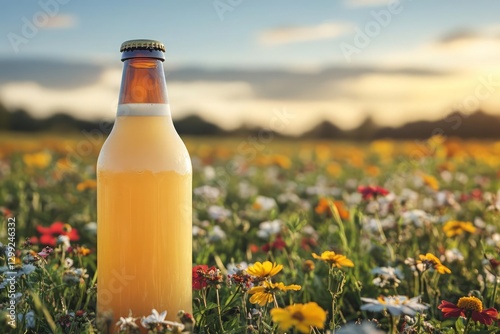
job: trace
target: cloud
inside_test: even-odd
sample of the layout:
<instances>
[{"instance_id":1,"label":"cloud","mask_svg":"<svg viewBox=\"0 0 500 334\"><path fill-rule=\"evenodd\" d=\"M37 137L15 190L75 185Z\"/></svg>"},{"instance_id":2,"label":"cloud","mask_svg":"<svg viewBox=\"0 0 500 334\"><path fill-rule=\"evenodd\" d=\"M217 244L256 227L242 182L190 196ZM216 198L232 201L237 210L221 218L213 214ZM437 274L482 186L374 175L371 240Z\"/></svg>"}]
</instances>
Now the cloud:
<instances>
[{"instance_id":1,"label":"cloud","mask_svg":"<svg viewBox=\"0 0 500 334\"><path fill-rule=\"evenodd\" d=\"M265 30L259 33L258 38L258 42L264 45L275 45L297 43L317 40L332 39L340 36L348 32L348 31L352 24L344 23L326 22L321 24L310 26L286 26L273 28Z\"/></svg>"},{"instance_id":2,"label":"cloud","mask_svg":"<svg viewBox=\"0 0 500 334\"><path fill-rule=\"evenodd\" d=\"M46 24L42 26L42 28L49 29L65 29L74 27L77 23L78 21L76 17L76 16L69 14L58 14L49 18Z\"/></svg>"},{"instance_id":3,"label":"cloud","mask_svg":"<svg viewBox=\"0 0 500 334\"><path fill-rule=\"evenodd\" d=\"M475 98L478 92L482 97L478 102L478 107L494 112L500 110L500 67L484 69L461 67L457 70L443 69L412 68L408 64L414 60L409 49L403 67L353 66L349 67L333 66L310 72L276 69L247 70L235 68L231 69L180 68L168 70L167 82L172 113L177 118L196 113L224 128L233 128L242 124L268 127L272 125L274 115L281 110L286 110L294 116L282 131L292 134L307 130L322 118L327 118L344 128L354 127L368 114L372 115L379 124L397 125L405 121L425 118L434 119L441 117L465 101ZM115 115L121 75L121 67L106 67L90 64L76 64L44 60L15 62L0 59L0 101L9 108L23 108L39 117L47 116L55 112L66 112L83 119L112 119ZM435 50L451 47L434 42L426 46ZM490 82L489 86L481 86L483 81Z\"/></svg>"},{"instance_id":4,"label":"cloud","mask_svg":"<svg viewBox=\"0 0 500 334\"><path fill-rule=\"evenodd\" d=\"M452 31L439 38L434 41L424 43L411 48L377 56L373 56L371 60L378 65L398 67L407 66L425 67L431 69L436 69L458 71L474 71L500 67L500 35L489 28L483 31L460 30Z\"/></svg>"},{"instance_id":5,"label":"cloud","mask_svg":"<svg viewBox=\"0 0 500 334\"><path fill-rule=\"evenodd\" d=\"M440 38L437 42L440 43L444 44L453 43L459 41L475 39L479 38L480 36L478 33L471 30L464 29L462 30L456 30L449 33Z\"/></svg>"},{"instance_id":6,"label":"cloud","mask_svg":"<svg viewBox=\"0 0 500 334\"><path fill-rule=\"evenodd\" d=\"M96 81L86 85L75 86L62 90L60 87L46 86L34 81L21 81L6 83L0 85L0 101L10 108L22 108L38 117L45 117L57 112L65 112L82 119L111 118L116 111L119 85L114 82L120 82L122 72L117 69L104 70L101 76Z\"/></svg>"},{"instance_id":7,"label":"cloud","mask_svg":"<svg viewBox=\"0 0 500 334\"><path fill-rule=\"evenodd\" d=\"M290 70L277 69L273 70L258 70L248 71L237 69L211 70L188 68L178 69L169 73L167 81L172 82L190 82L202 80L209 82L244 82L248 84L256 98L280 101L281 100L329 100L340 95L340 91L335 87L347 79L360 77L372 74L382 74L388 76L402 75L424 77L429 77L447 75L444 71L407 68L386 69L373 67L345 67L335 66L324 68L315 72L301 72Z\"/></svg>"},{"instance_id":8,"label":"cloud","mask_svg":"<svg viewBox=\"0 0 500 334\"><path fill-rule=\"evenodd\" d=\"M0 83L25 82L32 81L45 87L61 89L71 89L88 85L97 82L100 78L104 70L104 66L90 63L71 62L49 59L30 59L9 58L0 60Z\"/></svg>"},{"instance_id":9,"label":"cloud","mask_svg":"<svg viewBox=\"0 0 500 334\"><path fill-rule=\"evenodd\" d=\"M345 0L346 5L350 7L368 7L385 6L395 2L400 2L397 0Z\"/></svg>"}]
</instances>

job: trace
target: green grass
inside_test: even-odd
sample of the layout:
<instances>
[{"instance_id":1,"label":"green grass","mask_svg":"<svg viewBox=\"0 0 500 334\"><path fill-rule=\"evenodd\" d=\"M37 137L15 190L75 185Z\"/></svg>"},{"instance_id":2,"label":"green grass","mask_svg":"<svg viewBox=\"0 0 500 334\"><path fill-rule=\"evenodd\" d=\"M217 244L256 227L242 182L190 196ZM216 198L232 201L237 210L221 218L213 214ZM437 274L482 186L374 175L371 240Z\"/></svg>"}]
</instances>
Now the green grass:
<instances>
[{"instance_id":1,"label":"green grass","mask_svg":"<svg viewBox=\"0 0 500 334\"><path fill-rule=\"evenodd\" d=\"M402 333L498 333L498 320L489 326L463 318L444 318L438 305L445 300L456 304L461 296L477 296L485 308L498 308L497 277L499 273L494 260L500 260L500 207L496 207L499 180L500 154L498 144L434 138L424 142L391 142L361 143L311 142L273 140L267 143L254 138L231 139L187 138L186 143L191 154L194 168L193 189L208 186L218 190L218 196L208 197L195 193L193 203L193 224L198 232L193 238L193 265L215 266L214 271L204 276L205 288L194 291L194 333L279 333L281 324L272 320L271 309L316 302L327 314L324 323L311 329L313 333L332 332L354 322L367 322L385 332ZM93 223L96 219L96 190L92 186L78 190L78 183L95 179L95 164L101 141L92 142L85 154L74 155L80 145L89 140L83 137L23 136L2 134L0 153L0 240L4 256L0 260L0 266L9 266L9 217L15 218L16 253L14 295L9 292L8 267L4 267L1 278L7 286L0 290L0 333L96 333L107 324L105 317L96 316L96 237ZM282 271L266 280L300 285L300 291L271 291L272 303L261 306L250 302L248 287L227 278L231 264L263 262L268 260L284 266ZM79 240L71 242L70 250L59 243L45 259L37 255L44 247L40 244L26 242L27 238L40 236L37 226L49 226L58 220L78 230ZM426 307L424 311L410 316L368 311L362 298L397 296L416 297ZM312 253L320 254L325 251L334 251L352 260L354 267L335 268L325 262L313 258ZM451 274L439 274L429 261L417 266L411 263L426 253L432 253L450 270ZM390 191L390 195L367 199L361 198L358 186L378 185ZM391 267L398 270L399 278L385 281L372 272L376 267ZM447 236L443 228L448 221L471 222L467 231L457 227L457 234ZM278 220L279 228L263 239L262 223ZM16 307L16 329L9 326L9 306L12 299ZM210 208L215 206L228 210L222 217L213 217ZM275 201L268 209L258 204L260 195ZM168 326L159 326L153 331L164 332ZM247 277L256 286L264 283ZM118 329L113 323L109 325L113 332ZM246 278L244 270L236 278ZM323 200L328 206L317 205ZM88 247L90 254L81 253ZM165 310L172 314L180 310Z\"/></svg>"}]
</instances>

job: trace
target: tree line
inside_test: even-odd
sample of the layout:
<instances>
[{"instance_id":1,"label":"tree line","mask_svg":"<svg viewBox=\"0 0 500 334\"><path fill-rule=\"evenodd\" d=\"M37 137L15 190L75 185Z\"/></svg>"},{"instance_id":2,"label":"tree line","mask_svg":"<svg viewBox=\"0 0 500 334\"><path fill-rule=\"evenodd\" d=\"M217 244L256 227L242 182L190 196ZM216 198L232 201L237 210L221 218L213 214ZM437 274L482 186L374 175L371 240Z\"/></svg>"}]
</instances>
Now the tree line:
<instances>
[{"instance_id":1,"label":"tree line","mask_svg":"<svg viewBox=\"0 0 500 334\"><path fill-rule=\"evenodd\" d=\"M436 121L428 121L424 120L407 123L397 127L380 126L372 116L367 116L364 121L354 128L346 130L327 120L322 121L307 131L295 137L314 139L363 140L369 140L385 138L400 139L423 139L435 135L453 136L464 138L491 139L500 139L500 116L491 114L481 111L471 113L453 112ZM0 103L0 131L23 132L46 132L75 133L102 128L101 121L81 120L63 112L57 113L45 118L35 118L27 111L23 109L8 110L5 106ZM198 116L193 114L174 121L176 129L181 135L204 136L245 136L258 134L263 129L254 127L243 126L232 130L226 130ZM275 133L276 136L286 138L285 134Z\"/></svg>"}]
</instances>

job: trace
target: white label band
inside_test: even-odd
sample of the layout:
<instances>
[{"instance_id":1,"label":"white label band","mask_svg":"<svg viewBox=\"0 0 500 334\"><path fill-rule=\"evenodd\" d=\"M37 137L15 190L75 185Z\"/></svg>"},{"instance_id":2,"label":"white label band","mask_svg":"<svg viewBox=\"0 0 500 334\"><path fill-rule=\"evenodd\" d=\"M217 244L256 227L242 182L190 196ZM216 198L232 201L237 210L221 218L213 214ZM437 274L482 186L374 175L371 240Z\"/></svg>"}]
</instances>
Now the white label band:
<instances>
[{"instance_id":1,"label":"white label band","mask_svg":"<svg viewBox=\"0 0 500 334\"><path fill-rule=\"evenodd\" d=\"M154 104L143 103L139 104L119 104L117 111L117 116L170 116L171 114L169 104Z\"/></svg>"}]
</instances>

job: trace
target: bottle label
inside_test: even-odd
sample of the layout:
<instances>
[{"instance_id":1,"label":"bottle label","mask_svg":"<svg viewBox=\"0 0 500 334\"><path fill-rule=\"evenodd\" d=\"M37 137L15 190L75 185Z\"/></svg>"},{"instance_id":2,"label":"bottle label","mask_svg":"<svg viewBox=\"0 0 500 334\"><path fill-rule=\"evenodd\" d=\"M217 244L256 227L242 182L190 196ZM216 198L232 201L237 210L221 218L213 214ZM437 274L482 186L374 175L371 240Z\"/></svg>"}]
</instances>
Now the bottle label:
<instances>
[{"instance_id":1,"label":"bottle label","mask_svg":"<svg viewBox=\"0 0 500 334\"><path fill-rule=\"evenodd\" d=\"M143 103L139 104L119 104L117 111L117 116L170 116L171 114L169 104L154 104Z\"/></svg>"}]
</instances>

